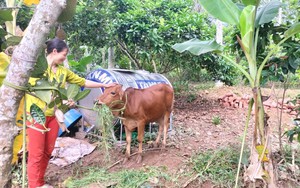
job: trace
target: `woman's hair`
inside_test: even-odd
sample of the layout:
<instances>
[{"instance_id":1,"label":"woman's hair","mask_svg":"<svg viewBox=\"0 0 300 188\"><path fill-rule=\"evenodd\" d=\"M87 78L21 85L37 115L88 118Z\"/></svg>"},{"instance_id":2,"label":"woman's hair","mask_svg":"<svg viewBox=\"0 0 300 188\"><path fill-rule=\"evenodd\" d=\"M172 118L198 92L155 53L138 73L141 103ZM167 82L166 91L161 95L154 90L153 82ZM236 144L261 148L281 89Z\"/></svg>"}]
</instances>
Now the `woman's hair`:
<instances>
[{"instance_id":1,"label":"woman's hair","mask_svg":"<svg viewBox=\"0 0 300 188\"><path fill-rule=\"evenodd\" d=\"M59 52L60 52L64 50L64 49L68 49L68 47L66 43L64 41L57 38L55 38L46 42L47 47L46 51L48 55L49 54L52 53L54 49L56 49L58 53Z\"/></svg>"}]
</instances>

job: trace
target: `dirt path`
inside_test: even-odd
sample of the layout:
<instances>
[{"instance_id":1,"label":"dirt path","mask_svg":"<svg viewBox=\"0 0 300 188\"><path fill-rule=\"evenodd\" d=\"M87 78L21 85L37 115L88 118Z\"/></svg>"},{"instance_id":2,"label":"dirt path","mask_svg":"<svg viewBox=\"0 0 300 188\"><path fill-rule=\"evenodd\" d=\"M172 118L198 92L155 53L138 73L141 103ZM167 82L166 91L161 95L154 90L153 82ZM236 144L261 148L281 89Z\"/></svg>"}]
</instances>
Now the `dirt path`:
<instances>
[{"instance_id":1,"label":"dirt path","mask_svg":"<svg viewBox=\"0 0 300 188\"><path fill-rule=\"evenodd\" d=\"M186 164L192 155L198 152L204 152L209 149L216 149L233 144L240 145L241 139L243 134L247 109L241 108L224 107L219 104L218 98L231 92L240 95L247 93L251 95L250 88L222 87L199 92L194 95L194 100L190 102L190 97L176 97L173 121L173 128L169 135L167 142L167 151L156 150L152 151L145 151L142 164L135 164L135 156L133 156L129 162L124 165L118 164L111 168L110 171L117 171L123 169L137 169L146 166L165 166L170 174L176 174L180 179L177 185L165 185L168 187L181 187L186 184L192 176L186 176L187 172L191 172L191 168ZM46 178L49 183L58 187L62 187L62 183L69 177L75 175L80 174L83 167L90 166L94 166L105 167L109 166L103 161L103 154L99 149L95 151L74 164L64 168L60 168L51 164L47 170ZM270 117L269 124L274 129L274 140L276 146L276 132L278 124L278 117L276 108L265 109ZM111 164L122 159L124 156L122 147L117 147L111 150ZM284 112L282 121L284 126L288 128L292 123L293 116ZM194 182L188 187L212 187L209 182L199 184ZM220 125L213 124L213 119L220 119ZM251 126L247 138L250 141L251 133ZM268 90L264 92L269 95L272 91ZM143 149L147 149L147 144L145 144ZM137 147L132 147L134 153Z\"/></svg>"}]
</instances>

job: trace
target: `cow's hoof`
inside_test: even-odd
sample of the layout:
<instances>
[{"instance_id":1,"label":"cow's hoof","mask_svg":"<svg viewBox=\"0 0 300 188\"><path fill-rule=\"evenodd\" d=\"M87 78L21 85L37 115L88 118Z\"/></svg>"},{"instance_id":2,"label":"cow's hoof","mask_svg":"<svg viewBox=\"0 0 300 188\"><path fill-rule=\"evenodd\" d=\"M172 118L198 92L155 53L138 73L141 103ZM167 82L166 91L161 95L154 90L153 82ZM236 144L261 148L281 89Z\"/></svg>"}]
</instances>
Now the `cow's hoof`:
<instances>
[{"instance_id":1,"label":"cow's hoof","mask_svg":"<svg viewBox=\"0 0 300 188\"><path fill-rule=\"evenodd\" d=\"M159 143L156 143L156 141L153 145L154 148L159 148Z\"/></svg>"},{"instance_id":2,"label":"cow's hoof","mask_svg":"<svg viewBox=\"0 0 300 188\"><path fill-rule=\"evenodd\" d=\"M142 155L140 154L138 154L136 160L136 161L138 164L142 162Z\"/></svg>"},{"instance_id":3,"label":"cow's hoof","mask_svg":"<svg viewBox=\"0 0 300 188\"><path fill-rule=\"evenodd\" d=\"M150 142L146 142L148 143L148 147L151 148L155 147L154 146L154 145L153 141L148 141Z\"/></svg>"},{"instance_id":4,"label":"cow's hoof","mask_svg":"<svg viewBox=\"0 0 300 188\"><path fill-rule=\"evenodd\" d=\"M159 146L159 144L154 142L153 142L148 145L150 149L151 148L158 148Z\"/></svg>"}]
</instances>

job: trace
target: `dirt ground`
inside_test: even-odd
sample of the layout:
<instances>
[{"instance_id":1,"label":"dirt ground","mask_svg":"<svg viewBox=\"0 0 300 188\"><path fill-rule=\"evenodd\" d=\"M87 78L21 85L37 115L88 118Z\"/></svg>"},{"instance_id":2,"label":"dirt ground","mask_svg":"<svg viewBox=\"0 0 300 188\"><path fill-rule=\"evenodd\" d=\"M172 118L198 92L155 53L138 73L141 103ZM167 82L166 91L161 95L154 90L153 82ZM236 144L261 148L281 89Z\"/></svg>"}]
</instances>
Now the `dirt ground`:
<instances>
[{"instance_id":1,"label":"dirt ground","mask_svg":"<svg viewBox=\"0 0 300 188\"><path fill-rule=\"evenodd\" d=\"M200 91L193 94L193 101L190 100L189 95L183 96L177 96L175 102L175 107L173 113L172 131L169 132L169 136L167 140L167 151L153 150L147 150L147 143L142 147L146 150L143 155L143 162L140 164L136 164L134 155L124 166L120 163L113 166L111 165L124 158L124 146L117 146L111 150L111 161L109 165L103 160L103 152L97 149L90 154L84 157L79 161L73 164L63 168L50 164L46 172L47 182L58 187L63 187L63 182L71 176L81 173L81 169L87 166L110 167L110 171L117 171L123 169L138 169L144 166L165 166L170 174L176 174L180 177L177 185L171 185L166 183L165 187L208 187L215 187L209 182L190 181L193 176L182 176L180 175L192 170L187 166L187 162L193 154L200 152L204 152L209 149L216 149L234 144L240 145L245 123L247 109L243 108L224 107L219 103L218 98L231 93L241 96L245 94L251 95L251 88L239 87L231 87L225 86L218 88L214 88ZM265 109L270 118L268 122L273 131L274 135L273 143L275 149L278 148L277 139L278 116L276 108ZM292 127L292 121L295 116L283 112L282 125L286 128ZM273 91L269 89L263 89L263 95L271 95L270 100L275 100ZM292 97L299 93L298 91L289 91L286 97ZM211 121L215 118L220 118L220 125L214 125ZM251 136L251 126L253 123L252 119L247 138L249 145ZM274 92L281 97L282 90ZM137 147L132 147L133 153L137 150Z\"/></svg>"}]
</instances>

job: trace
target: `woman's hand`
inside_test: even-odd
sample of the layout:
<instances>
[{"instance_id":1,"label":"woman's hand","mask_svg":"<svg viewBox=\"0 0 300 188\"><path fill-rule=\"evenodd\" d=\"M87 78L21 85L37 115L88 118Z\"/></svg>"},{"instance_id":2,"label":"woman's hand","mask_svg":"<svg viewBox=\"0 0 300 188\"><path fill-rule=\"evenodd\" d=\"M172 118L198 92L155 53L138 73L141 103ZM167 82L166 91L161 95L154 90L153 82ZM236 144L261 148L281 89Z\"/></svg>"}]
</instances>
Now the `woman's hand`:
<instances>
[{"instance_id":1,"label":"woman's hand","mask_svg":"<svg viewBox=\"0 0 300 188\"><path fill-rule=\"evenodd\" d=\"M111 83L107 84L103 84L102 88L103 87L106 88L116 86L118 84L116 83Z\"/></svg>"},{"instance_id":2,"label":"woman's hand","mask_svg":"<svg viewBox=\"0 0 300 188\"><path fill-rule=\"evenodd\" d=\"M112 87L116 85L117 85L117 83L113 83L107 84L97 82L89 80L87 80L86 79L85 84L84 86L88 88L95 88L104 87L102 88Z\"/></svg>"},{"instance_id":3,"label":"woman's hand","mask_svg":"<svg viewBox=\"0 0 300 188\"><path fill-rule=\"evenodd\" d=\"M65 104L70 108L74 108L76 104L74 100L73 99L69 99L67 100L63 100L63 104Z\"/></svg>"}]
</instances>

